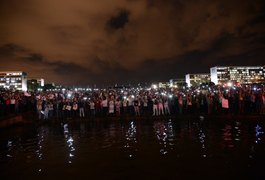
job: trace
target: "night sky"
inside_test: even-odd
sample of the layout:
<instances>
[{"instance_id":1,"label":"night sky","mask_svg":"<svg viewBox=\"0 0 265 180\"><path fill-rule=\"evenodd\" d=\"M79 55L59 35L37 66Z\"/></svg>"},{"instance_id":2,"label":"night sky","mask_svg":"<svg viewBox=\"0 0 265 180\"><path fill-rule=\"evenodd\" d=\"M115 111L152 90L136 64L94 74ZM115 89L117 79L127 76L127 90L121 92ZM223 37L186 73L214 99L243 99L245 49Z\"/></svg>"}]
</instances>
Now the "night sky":
<instances>
[{"instance_id":1,"label":"night sky","mask_svg":"<svg viewBox=\"0 0 265 180\"><path fill-rule=\"evenodd\" d=\"M265 0L259 0L4 0L0 0L0 70L22 70L28 72L29 77L43 77L48 82L53 82L65 85L83 85L90 84L105 85L118 83L133 84L140 82L167 81L172 78L184 78L185 73L200 73L209 72L210 67L218 65L264 65L265 45Z\"/></svg>"}]
</instances>

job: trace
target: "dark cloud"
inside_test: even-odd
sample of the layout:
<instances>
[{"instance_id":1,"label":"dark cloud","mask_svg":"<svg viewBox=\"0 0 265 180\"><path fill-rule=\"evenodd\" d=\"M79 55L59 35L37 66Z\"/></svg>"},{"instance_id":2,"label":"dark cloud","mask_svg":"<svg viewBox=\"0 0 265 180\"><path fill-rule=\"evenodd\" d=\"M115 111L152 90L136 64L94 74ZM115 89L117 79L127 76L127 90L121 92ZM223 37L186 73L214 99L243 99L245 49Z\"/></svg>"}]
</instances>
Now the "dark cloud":
<instances>
[{"instance_id":1,"label":"dark cloud","mask_svg":"<svg viewBox=\"0 0 265 180\"><path fill-rule=\"evenodd\" d=\"M34 54L29 54L29 57L26 57L31 61L38 62L42 62L44 59L42 55L40 54L32 53Z\"/></svg>"},{"instance_id":2,"label":"dark cloud","mask_svg":"<svg viewBox=\"0 0 265 180\"><path fill-rule=\"evenodd\" d=\"M12 0L0 2L0 52L1 70L10 69L20 69L26 71L33 76L42 76L48 81L52 81L63 84L91 84L134 83L148 81L168 80L170 78L183 77L187 73L209 71L209 67L216 65L237 64L264 64L265 46L265 28L264 24L265 8L263 0L248 0L244 1L238 0L169 0L165 1L157 0L122 0L106 1L90 0L86 1L80 0L48 0L44 1L32 0Z\"/></svg>"},{"instance_id":3,"label":"dark cloud","mask_svg":"<svg viewBox=\"0 0 265 180\"><path fill-rule=\"evenodd\" d=\"M0 47L0 56L4 57L9 56L15 56L17 52L23 52L24 50L24 49L14 44L5 44L1 46Z\"/></svg>"},{"instance_id":4,"label":"dark cloud","mask_svg":"<svg viewBox=\"0 0 265 180\"><path fill-rule=\"evenodd\" d=\"M117 29L124 28L124 27L129 21L129 12L126 10L120 10L120 13L119 11L118 15L115 16L110 18L107 22L107 28L110 28L115 30Z\"/></svg>"}]
</instances>

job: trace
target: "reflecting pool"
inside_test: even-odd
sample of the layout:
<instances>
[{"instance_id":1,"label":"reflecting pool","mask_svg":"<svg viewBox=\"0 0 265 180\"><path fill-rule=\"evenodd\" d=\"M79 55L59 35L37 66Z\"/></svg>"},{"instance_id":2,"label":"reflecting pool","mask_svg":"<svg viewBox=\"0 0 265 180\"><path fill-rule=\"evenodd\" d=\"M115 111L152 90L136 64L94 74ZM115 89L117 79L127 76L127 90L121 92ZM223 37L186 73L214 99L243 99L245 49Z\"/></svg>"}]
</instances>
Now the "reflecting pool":
<instances>
[{"instance_id":1,"label":"reflecting pool","mask_svg":"<svg viewBox=\"0 0 265 180\"><path fill-rule=\"evenodd\" d=\"M90 179L181 179L185 178L214 179L239 179L263 179L265 175L265 137L264 133L265 125L264 119L256 120L239 120L235 118L211 119L187 118L155 119L118 119L88 120L64 122L49 122L26 125L0 130L0 159L1 179L79 179L83 178Z\"/></svg>"}]
</instances>

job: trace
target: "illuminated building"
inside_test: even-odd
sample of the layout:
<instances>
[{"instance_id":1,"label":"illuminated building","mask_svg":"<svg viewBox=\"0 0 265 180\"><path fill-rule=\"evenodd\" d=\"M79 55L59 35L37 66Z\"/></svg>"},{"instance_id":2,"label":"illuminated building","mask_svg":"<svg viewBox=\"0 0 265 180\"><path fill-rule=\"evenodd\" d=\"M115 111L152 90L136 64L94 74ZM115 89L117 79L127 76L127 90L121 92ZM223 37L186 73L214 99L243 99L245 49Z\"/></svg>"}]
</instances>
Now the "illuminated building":
<instances>
[{"instance_id":1,"label":"illuminated building","mask_svg":"<svg viewBox=\"0 0 265 180\"><path fill-rule=\"evenodd\" d=\"M224 84L229 82L232 83L248 84L265 82L265 77L264 75L265 71L264 66L218 66L210 68L211 77L211 81L215 83L216 84Z\"/></svg>"},{"instance_id":2,"label":"illuminated building","mask_svg":"<svg viewBox=\"0 0 265 180\"><path fill-rule=\"evenodd\" d=\"M27 73L26 73L22 71L2 71L4 72L0 72L0 87L1 87L9 89L13 89L27 91Z\"/></svg>"},{"instance_id":3,"label":"illuminated building","mask_svg":"<svg viewBox=\"0 0 265 180\"><path fill-rule=\"evenodd\" d=\"M210 74L186 74L186 82L188 86L189 87L193 86L197 86L203 83L209 83L211 81Z\"/></svg>"},{"instance_id":4,"label":"illuminated building","mask_svg":"<svg viewBox=\"0 0 265 180\"><path fill-rule=\"evenodd\" d=\"M159 88L168 88L169 87L169 83L167 82L159 82L158 85Z\"/></svg>"},{"instance_id":5,"label":"illuminated building","mask_svg":"<svg viewBox=\"0 0 265 180\"><path fill-rule=\"evenodd\" d=\"M169 84L170 87L175 87L175 88L179 87L183 87L187 85L185 81L185 79L170 79L169 82L170 86Z\"/></svg>"},{"instance_id":6,"label":"illuminated building","mask_svg":"<svg viewBox=\"0 0 265 180\"><path fill-rule=\"evenodd\" d=\"M27 80L27 87L29 91L36 91L44 86L44 79L42 78L31 78Z\"/></svg>"},{"instance_id":7,"label":"illuminated building","mask_svg":"<svg viewBox=\"0 0 265 180\"><path fill-rule=\"evenodd\" d=\"M44 79L42 78L37 78L37 82L42 88L44 85Z\"/></svg>"}]
</instances>

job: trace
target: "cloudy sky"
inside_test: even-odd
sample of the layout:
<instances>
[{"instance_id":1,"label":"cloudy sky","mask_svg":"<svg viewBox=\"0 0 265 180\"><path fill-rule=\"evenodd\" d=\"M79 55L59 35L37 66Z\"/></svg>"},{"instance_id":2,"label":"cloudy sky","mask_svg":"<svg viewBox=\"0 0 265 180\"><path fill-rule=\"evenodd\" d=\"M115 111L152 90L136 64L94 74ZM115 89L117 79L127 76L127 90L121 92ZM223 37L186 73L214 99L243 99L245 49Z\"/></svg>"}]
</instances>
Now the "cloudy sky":
<instances>
[{"instance_id":1,"label":"cloudy sky","mask_svg":"<svg viewBox=\"0 0 265 180\"><path fill-rule=\"evenodd\" d=\"M46 81L69 85L78 85L95 84L102 85L118 83L132 84L140 82L163 81L173 78L182 78L187 73L201 73L209 71L209 67L217 65L264 65L265 45L265 0L259 0L131 0L2 0L0 4L0 70L22 70L27 72L30 77L44 77Z\"/></svg>"}]
</instances>

